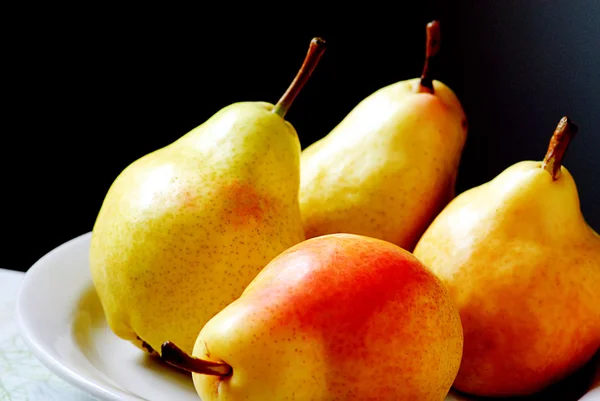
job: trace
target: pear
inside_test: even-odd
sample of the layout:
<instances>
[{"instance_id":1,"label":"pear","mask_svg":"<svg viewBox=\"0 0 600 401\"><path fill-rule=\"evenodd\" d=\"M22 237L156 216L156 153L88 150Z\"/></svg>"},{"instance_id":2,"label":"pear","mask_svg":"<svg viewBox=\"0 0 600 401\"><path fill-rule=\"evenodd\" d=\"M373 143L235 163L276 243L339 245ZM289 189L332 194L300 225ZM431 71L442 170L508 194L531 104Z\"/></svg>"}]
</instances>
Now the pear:
<instances>
[{"instance_id":1,"label":"pear","mask_svg":"<svg viewBox=\"0 0 600 401\"><path fill-rule=\"evenodd\" d=\"M162 360L191 373L198 394L203 401L227 400L232 401L334 401L362 400L395 401L403 400L442 401L448 393L460 365L463 339L460 316L446 289L435 275L409 252L389 242L352 234L331 234L307 240L285 251L271 262L245 290L241 296L210 320L200 332L191 356L185 353L173 342L163 343Z\"/></svg>"},{"instance_id":2,"label":"pear","mask_svg":"<svg viewBox=\"0 0 600 401\"><path fill-rule=\"evenodd\" d=\"M586 222L581 212L577 188L573 176L562 164L568 145L578 127L565 116L560 120L543 161L521 161L507 168L491 181L460 194L440 213L418 242L413 253L439 276L448 288L459 309L464 329L465 347L461 366L454 388L467 393L484 396L510 396L533 394L559 381L582 367L600 346L600 237Z\"/></svg>"},{"instance_id":3,"label":"pear","mask_svg":"<svg viewBox=\"0 0 600 401\"><path fill-rule=\"evenodd\" d=\"M93 227L90 254L90 266L93 282L111 330L118 336L155 355L160 352L160 345L168 339L176 341L182 348L191 352L199 331L210 318L240 295L246 286L267 263L284 250L304 239L298 202L300 143L295 128L283 118L290 105L316 66L324 48L324 40L316 37L311 43L305 62L287 91L276 105L263 102L240 102L226 106L206 121L172 143L137 160L124 169L109 188Z\"/></svg>"},{"instance_id":4,"label":"pear","mask_svg":"<svg viewBox=\"0 0 600 401\"><path fill-rule=\"evenodd\" d=\"M378 90L363 100L326 136L304 149L301 156L301 175L300 206L307 238L334 233L351 233L369 236L389 241L410 251L426 228L437 214L455 195L455 184L459 163L467 134L467 120L459 100L448 86L432 78L431 63L440 46L439 22L435 21L427 25L427 55L422 77L394 83Z\"/></svg>"}]
</instances>

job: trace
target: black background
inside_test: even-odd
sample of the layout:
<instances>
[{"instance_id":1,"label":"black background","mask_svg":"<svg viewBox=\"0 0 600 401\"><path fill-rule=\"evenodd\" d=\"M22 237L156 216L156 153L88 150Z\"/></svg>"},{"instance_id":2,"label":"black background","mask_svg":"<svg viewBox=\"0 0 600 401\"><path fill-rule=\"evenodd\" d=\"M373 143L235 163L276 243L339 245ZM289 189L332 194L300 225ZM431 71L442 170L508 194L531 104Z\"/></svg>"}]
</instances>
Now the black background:
<instances>
[{"instance_id":1,"label":"black background","mask_svg":"<svg viewBox=\"0 0 600 401\"><path fill-rule=\"evenodd\" d=\"M475 1L395 3L385 6L370 1L329 11L324 4L298 3L286 10L283 3L248 3L243 9L232 3L213 4L197 3L193 8L174 5L82 8L52 5L3 13L9 27L3 38L2 198L2 228L8 240L0 267L25 271L41 256L63 242L91 230L106 191L120 171L140 156L166 145L198 125L229 103L251 100L276 102L294 77L313 35L327 39L328 48L317 70L286 116L296 128L304 147L327 134L363 98L383 86L420 75L424 54L424 26L431 18L441 20L443 41L436 75L456 92L469 115L470 133L459 173L458 192L487 181L510 165L524 159L542 160L555 125L563 115L568 115L581 127L565 161L579 185L583 213L593 228L600 229L600 1L533 1Z\"/></svg>"}]
</instances>

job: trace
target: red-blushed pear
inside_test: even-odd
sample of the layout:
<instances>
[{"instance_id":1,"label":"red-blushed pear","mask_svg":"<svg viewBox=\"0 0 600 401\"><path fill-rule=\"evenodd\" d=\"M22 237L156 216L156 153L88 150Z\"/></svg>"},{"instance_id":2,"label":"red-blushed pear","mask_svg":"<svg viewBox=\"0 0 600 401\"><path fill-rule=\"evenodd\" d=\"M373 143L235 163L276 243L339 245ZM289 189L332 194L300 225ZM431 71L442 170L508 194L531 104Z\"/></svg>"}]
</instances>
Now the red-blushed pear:
<instances>
[{"instance_id":1,"label":"red-blushed pear","mask_svg":"<svg viewBox=\"0 0 600 401\"><path fill-rule=\"evenodd\" d=\"M224 107L209 119L174 142L135 161L118 176L106 195L93 229L90 253L90 265L93 281L109 325L115 334L152 353L159 352L162 343L171 338L191 353L199 331L210 318L238 297L260 270L279 253L304 239L298 202L300 143L295 128L284 118L288 108L312 72L324 50L324 41L316 37L311 43L305 62L288 90L276 105L263 102L240 102Z\"/></svg>"},{"instance_id":2,"label":"red-blushed pear","mask_svg":"<svg viewBox=\"0 0 600 401\"><path fill-rule=\"evenodd\" d=\"M431 65L440 46L440 25L435 21L427 25L427 55L422 77L394 83L378 90L363 100L326 136L304 149L301 156L301 173L300 206L307 238L334 233L352 233L386 240L411 251L419 238L440 210L454 197L457 172L467 134L467 120L459 100L448 86L434 79Z\"/></svg>"},{"instance_id":3,"label":"red-blushed pear","mask_svg":"<svg viewBox=\"0 0 600 401\"><path fill-rule=\"evenodd\" d=\"M307 240L287 250L276 258L257 276L240 297L209 321L199 334L191 357L169 342L163 345L162 357L166 362L191 372L197 392L203 401L227 400L232 401L368 401L443 401L456 375L461 359L463 339L459 314L446 289L435 275L409 252L386 241L350 234L333 234Z\"/></svg>"},{"instance_id":4,"label":"red-blushed pear","mask_svg":"<svg viewBox=\"0 0 600 401\"><path fill-rule=\"evenodd\" d=\"M417 244L414 254L437 274L447 286L460 311L465 336L464 353L455 388L464 392L484 396L507 396L531 394L559 381L583 366L600 346L600 237L586 222L581 212L577 188L573 177L562 164L564 155L571 139L577 131L577 126L565 117L560 120L543 161L523 161L510 166L491 181L462 193L441 212Z\"/></svg>"}]
</instances>

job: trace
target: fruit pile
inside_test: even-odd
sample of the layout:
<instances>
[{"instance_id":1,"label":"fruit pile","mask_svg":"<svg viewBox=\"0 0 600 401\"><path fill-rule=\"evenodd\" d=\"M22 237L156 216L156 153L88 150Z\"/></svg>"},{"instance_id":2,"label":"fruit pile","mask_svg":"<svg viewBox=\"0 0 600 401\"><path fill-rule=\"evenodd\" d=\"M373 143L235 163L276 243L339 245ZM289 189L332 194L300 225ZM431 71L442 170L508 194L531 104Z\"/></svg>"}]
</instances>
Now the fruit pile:
<instances>
[{"instance_id":1,"label":"fruit pile","mask_svg":"<svg viewBox=\"0 0 600 401\"><path fill-rule=\"evenodd\" d=\"M93 281L110 328L118 336L175 367L190 372L201 400L316 400L441 401L453 389L475 396L517 396L538 393L582 368L600 347L600 236L583 220L575 181L563 164L566 150L578 127L567 117L560 119L543 160L517 162L489 182L456 195L455 183L469 125L460 102L450 88L432 77L431 63L440 45L439 22L427 24L427 55L422 77L391 84L361 101L331 133L302 151L296 130L284 119L287 111L317 65L326 45L322 39L314 38L301 68L279 103L245 102L231 104L173 143L134 162L118 176L106 195L93 229L90 258Z\"/></svg>"}]
</instances>

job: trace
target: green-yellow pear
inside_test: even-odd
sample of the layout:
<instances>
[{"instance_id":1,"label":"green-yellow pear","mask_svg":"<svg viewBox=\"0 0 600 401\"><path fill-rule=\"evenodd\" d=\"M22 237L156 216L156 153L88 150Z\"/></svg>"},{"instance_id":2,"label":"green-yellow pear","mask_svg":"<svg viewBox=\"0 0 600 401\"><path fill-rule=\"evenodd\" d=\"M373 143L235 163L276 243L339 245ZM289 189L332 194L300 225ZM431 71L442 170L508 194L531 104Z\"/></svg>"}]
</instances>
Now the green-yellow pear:
<instances>
[{"instance_id":1,"label":"green-yellow pear","mask_svg":"<svg viewBox=\"0 0 600 401\"><path fill-rule=\"evenodd\" d=\"M246 289L241 296L209 321L200 333L191 357L180 351L175 343L168 342L163 345L162 357L164 361L191 372L198 395L204 401L418 401L441 401L446 397L460 365L463 339L459 314L447 291L436 276L409 252L387 241L351 234L331 234L305 241L285 251L271 262Z\"/></svg>"},{"instance_id":2,"label":"green-yellow pear","mask_svg":"<svg viewBox=\"0 0 600 401\"><path fill-rule=\"evenodd\" d=\"M464 392L484 396L507 396L531 394L559 381L583 366L600 347L600 237L586 222L581 212L577 188L572 176L562 163L567 146L578 127L565 117L559 123L543 161L523 161L510 166L491 181L460 194L440 213L418 242L413 253L439 276L449 289L460 311L464 329L465 345L463 360L454 387Z\"/></svg>"},{"instance_id":3,"label":"green-yellow pear","mask_svg":"<svg viewBox=\"0 0 600 401\"><path fill-rule=\"evenodd\" d=\"M427 56L422 77L394 83L375 92L361 102L326 136L304 149L301 156L301 175L300 206L307 238L338 232L361 234L390 241L410 251L431 221L455 194L455 183L460 160L467 133L467 120L459 100L449 88L441 82L432 80L430 64L439 47L439 24L435 21L427 25Z\"/></svg>"},{"instance_id":4,"label":"green-yellow pear","mask_svg":"<svg viewBox=\"0 0 600 401\"><path fill-rule=\"evenodd\" d=\"M298 202L300 142L293 126L283 118L286 111L314 69L324 49L324 40L315 37L312 42L303 65L289 89L275 106L264 102L240 102L223 108L212 117L171 144L141 158L130 165L117 177L107 193L93 228L90 255L90 265L93 281L110 327L115 334L152 353L159 352L161 344L167 340L177 341L182 348L191 352L199 331L210 318L240 295L246 286L269 261L284 250L304 239Z\"/></svg>"}]
</instances>

